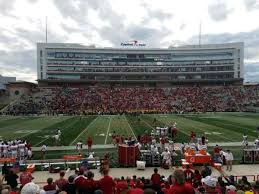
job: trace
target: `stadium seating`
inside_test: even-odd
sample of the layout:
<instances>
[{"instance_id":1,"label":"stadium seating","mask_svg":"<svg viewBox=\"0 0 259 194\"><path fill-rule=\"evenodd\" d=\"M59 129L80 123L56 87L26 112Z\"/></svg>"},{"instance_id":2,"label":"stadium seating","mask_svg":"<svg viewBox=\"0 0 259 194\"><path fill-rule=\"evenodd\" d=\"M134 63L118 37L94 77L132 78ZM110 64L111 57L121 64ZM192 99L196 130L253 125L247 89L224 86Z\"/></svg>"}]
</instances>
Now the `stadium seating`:
<instances>
[{"instance_id":1,"label":"stadium seating","mask_svg":"<svg viewBox=\"0 0 259 194\"><path fill-rule=\"evenodd\" d=\"M135 193L133 192L136 188L144 193L149 189L153 190L160 194L167 194L174 193L173 190L182 186L185 187L188 183L188 191L199 194L204 193L238 193L236 192L242 193L249 191L255 194L259 193L259 181L257 176L257 181L255 175L239 176L223 176L215 177L210 174L203 178L201 174L197 168L194 173L189 169L182 170L177 168L170 177L166 177L161 174L155 168L153 175L150 174L150 178L131 176L133 177L121 177L121 178L109 176L107 172L105 172L104 177L99 180L94 180L94 174L90 171L84 171L80 170L75 170L75 174L67 177L63 171L60 172L60 178L54 181L49 177L46 183L39 183L43 189L40 193L47 193L51 189L55 193L59 193L62 191L73 193L77 193L76 190L80 193L105 193L104 189L110 189L110 194ZM6 189L10 191L12 189L12 193L19 193L19 189L23 193L39 193L39 186L35 187L37 183L27 183L29 185L18 188L18 186L11 186L11 189L6 181L2 187L2 191ZM28 180L27 176L31 177L30 172L20 174L20 182L25 181L29 182L33 179ZM103 187L103 180L110 182ZM36 191L32 192L32 184L34 184ZM7 180L9 175L8 172L5 176ZM175 183L180 180L184 183ZM215 185L210 183L215 182Z\"/></svg>"},{"instance_id":2,"label":"stadium seating","mask_svg":"<svg viewBox=\"0 0 259 194\"><path fill-rule=\"evenodd\" d=\"M11 114L15 115L22 114L104 114L133 113L171 113L194 112L204 112L247 111L251 107L259 105L259 86L212 86L210 87L185 87L163 88L156 88L138 87L134 88L122 87L107 88L101 87L77 88L41 88L39 92L34 93L30 96L24 97L16 103L9 106L5 111L6 114Z\"/></svg>"}]
</instances>

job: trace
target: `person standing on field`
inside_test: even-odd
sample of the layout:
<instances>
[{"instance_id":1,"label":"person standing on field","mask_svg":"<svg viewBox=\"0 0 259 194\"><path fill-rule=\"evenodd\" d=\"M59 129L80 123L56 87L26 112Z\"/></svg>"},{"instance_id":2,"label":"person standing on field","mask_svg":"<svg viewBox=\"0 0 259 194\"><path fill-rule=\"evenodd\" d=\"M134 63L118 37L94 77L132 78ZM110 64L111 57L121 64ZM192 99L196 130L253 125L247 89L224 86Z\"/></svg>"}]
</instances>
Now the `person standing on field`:
<instances>
[{"instance_id":1,"label":"person standing on field","mask_svg":"<svg viewBox=\"0 0 259 194\"><path fill-rule=\"evenodd\" d=\"M88 149L88 153L92 152L92 147L93 141L91 137L89 135L87 142Z\"/></svg>"},{"instance_id":2,"label":"person standing on field","mask_svg":"<svg viewBox=\"0 0 259 194\"><path fill-rule=\"evenodd\" d=\"M232 154L230 150L227 150L227 152L224 152L223 155L224 155L226 160L227 170L231 171L232 169L233 154Z\"/></svg>"}]
</instances>

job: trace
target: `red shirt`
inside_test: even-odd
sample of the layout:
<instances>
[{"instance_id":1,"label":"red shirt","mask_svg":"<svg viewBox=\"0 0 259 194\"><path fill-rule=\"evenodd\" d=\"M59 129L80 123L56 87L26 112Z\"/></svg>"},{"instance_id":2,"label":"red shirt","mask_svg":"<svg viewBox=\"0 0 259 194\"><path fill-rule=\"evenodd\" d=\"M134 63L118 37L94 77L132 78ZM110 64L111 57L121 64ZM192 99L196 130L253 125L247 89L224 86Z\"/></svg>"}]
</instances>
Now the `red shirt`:
<instances>
[{"instance_id":1,"label":"red shirt","mask_svg":"<svg viewBox=\"0 0 259 194\"><path fill-rule=\"evenodd\" d=\"M164 194L169 194L169 189L165 188L163 188L161 189Z\"/></svg>"},{"instance_id":2,"label":"red shirt","mask_svg":"<svg viewBox=\"0 0 259 194\"><path fill-rule=\"evenodd\" d=\"M191 133L191 138L195 138L196 136L196 134L195 133Z\"/></svg>"},{"instance_id":3,"label":"red shirt","mask_svg":"<svg viewBox=\"0 0 259 194\"><path fill-rule=\"evenodd\" d=\"M163 146L165 143L165 139L163 138L162 137L160 142Z\"/></svg>"},{"instance_id":4,"label":"red shirt","mask_svg":"<svg viewBox=\"0 0 259 194\"><path fill-rule=\"evenodd\" d=\"M95 180L91 179L87 179L86 182L86 186L85 184L86 189L89 193L93 193L96 188L97 188L97 184Z\"/></svg>"},{"instance_id":5,"label":"red shirt","mask_svg":"<svg viewBox=\"0 0 259 194\"><path fill-rule=\"evenodd\" d=\"M76 177L74 181L75 183L76 188L79 189L83 189L85 184L86 184L87 180L86 182L87 178L82 175L81 175L77 177Z\"/></svg>"},{"instance_id":6,"label":"red shirt","mask_svg":"<svg viewBox=\"0 0 259 194\"><path fill-rule=\"evenodd\" d=\"M23 186L28 183L31 182L32 178L32 177L31 173L27 172L23 172L20 176L20 181Z\"/></svg>"},{"instance_id":7,"label":"red shirt","mask_svg":"<svg viewBox=\"0 0 259 194\"><path fill-rule=\"evenodd\" d=\"M184 170L185 178L186 181L190 183L192 183L192 178L193 180L194 175L193 171L189 169L185 169L187 170Z\"/></svg>"},{"instance_id":8,"label":"red shirt","mask_svg":"<svg viewBox=\"0 0 259 194\"><path fill-rule=\"evenodd\" d=\"M44 191L52 191L56 190L56 185L54 184L50 184L52 185L45 185L43 188Z\"/></svg>"},{"instance_id":9,"label":"red shirt","mask_svg":"<svg viewBox=\"0 0 259 194\"><path fill-rule=\"evenodd\" d=\"M195 192L191 184L187 183L185 183L181 185L180 185L177 183L175 183L170 189L168 193L169 194L195 194Z\"/></svg>"},{"instance_id":10,"label":"red shirt","mask_svg":"<svg viewBox=\"0 0 259 194\"><path fill-rule=\"evenodd\" d=\"M219 147L215 147L214 149L214 153L217 154L221 153L220 152L220 148Z\"/></svg>"},{"instance_id":11,"label":"red shirt","mask_svg":"<svg viewBox=\"0 0 259 194\"><path fill-rule=\"evenodd\" d=\"M63 179L59 179L55 181L56 186L57 185L60 190L62 190L64 185L68 183L68 181L66 179L62 178Z\"/></svg>"},{"instance_id":12,"label":"red shirt","mask_svg":"<svg viewBox=\"0 0 259 194\"><path fill-rule=\"evenodd\" d=\"M202 176L199 174L194 174L194 180L201 182Z\"/></svg>"},{"instance_id":13,"label":"red shirt","mask_svg":"<svg viewBox=\"0 0 259 194\"><path fill-rule=\"evenodd\" d=\"M87 143L88 146L91 147L93 143L93 140L90 138L88 138Z\"/></svg>"},{"instance_id":14,"label":"red shirt","mask_svg":"<svg viewBox=\"0 0 259 194\"><path fill-rule=\"evenodd\" d=\"M107 175L106 175L101 179L100 178L99 183L100 187L103 192L103 193L108 194L113 194L113 188L115 187L115 183L112 178L113 177L111 177Z\"/></svg>"},{"instance_id":15,"label":"red shirt","mask_svg":"<svg viewBox=\"0 0 259 194\"><path fill-rule=\"evenodd\" d=\"M177 129L175 128L172 129L172 133L174 136L177 132Z\"/></svg>"},{"instance_id":16,"label":"red shirt","mask_svg":"<svg viewBox=\"0 0 259 194\"><path fill-rule=\"evenodd\" d=\"M156 173L152 174L151 178L152 184L156 185L160 185L160 174Z\"/></svg>"},{"instance_id":17,"label":"red shirt","mask_svg":"<svg viewBox=\"0 0 259 194\"><path fill-rule=\"evenodd\" d=\"M143 194L144 192L142 189L138 188L134 188L130 189L127 193L128 194Z\"/></svg>"},{"instance_id":18,"label":"red shirt","mask_svg":"<svg viewBox=\"0 0 259 194\"><path fill-rule=\"evenodd\" d=\"M120 194L120 192L125 190L128 189L128 185L126 181L119 181L116 186L117 192L117 194Z\"/></svg>"}]
</instances>

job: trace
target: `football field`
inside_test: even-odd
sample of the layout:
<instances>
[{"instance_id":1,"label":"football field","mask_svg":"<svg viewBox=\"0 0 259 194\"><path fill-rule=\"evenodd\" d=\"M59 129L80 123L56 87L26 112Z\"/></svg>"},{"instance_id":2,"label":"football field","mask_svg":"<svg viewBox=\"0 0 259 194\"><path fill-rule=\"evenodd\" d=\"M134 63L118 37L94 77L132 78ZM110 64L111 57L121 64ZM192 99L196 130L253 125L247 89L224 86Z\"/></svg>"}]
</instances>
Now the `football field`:
<instances>
[{"instance_id":1,"label":"football field","mask_svg":"<svg viewBox=\"0 0 259 194\"><path fill-rule=\"evenodd\" d=\"M104 115L78 116L26 116L0 116L0 138L6 140L18 138L27 140L29 142L34 146L39 146L43 144L50 146L55 145L53 136L54 136L59 128L62 132L60 145L74 145L80 140L85 143L88 136L93 137L94 144L112 144L111 134L115 131L116 134L124 135L125 137L132 136L134 137L143 134L146 130L149 134L155 127L169 126L176 121L178 130L176 142L189 141L190 132L193 131L199 136L205 133L207 135L209 142L241 142L243 133L247 133L249 141L254 141L258 134L255 128L259 126L259 114L253 113L201 113L199 114L184 114L180 115L170 114L156 114L152 115L144 114L137 117L136 116L122 115ZM155 117L156 122L153 121Z\"/></svg>"}]
</instances>

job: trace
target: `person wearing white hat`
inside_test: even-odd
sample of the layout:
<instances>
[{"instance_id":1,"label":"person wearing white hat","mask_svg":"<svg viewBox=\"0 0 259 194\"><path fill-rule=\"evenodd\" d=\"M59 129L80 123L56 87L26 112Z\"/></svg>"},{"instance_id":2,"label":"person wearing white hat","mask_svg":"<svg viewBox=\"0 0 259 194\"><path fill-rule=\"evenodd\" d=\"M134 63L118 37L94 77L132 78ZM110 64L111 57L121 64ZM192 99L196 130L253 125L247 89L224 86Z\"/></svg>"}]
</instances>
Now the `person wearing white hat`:
<instances>
[{"instance_id":1,"label":"person wearing white hat","mask_svg":"<svg viewBox=\"0 0 259 194\"><path fill-rule=\"evenodd\" d=\"M208 194L217 194L218 192L216 189L217 183L217 179L210 176L208 176L204 178L203 177L202 182L203 184L205 189L205 193Z\"/></svg>"},{"instance_id":2,"label":"person wearing white hat","mask_svg":"<svg viewBox=\"0 0 259 194\"><path fill-rule=\"evenodd\" d=\"M21 194L40 194L41 191L39 186L32 182L25 184L22 189L21 192Z\"/></svg>"},{"instance_id":3,"label":"person wearing white hat","mask_svg":"<svg viewBox=\"0 0 259 194\"><path fill-rule=\"evenodd\" d=\"M229 191L235 191L233 192L237 191L236 187L233 185L228 185L230 186L226 186L226 190Z\"/></svg>"}]
</instances>

